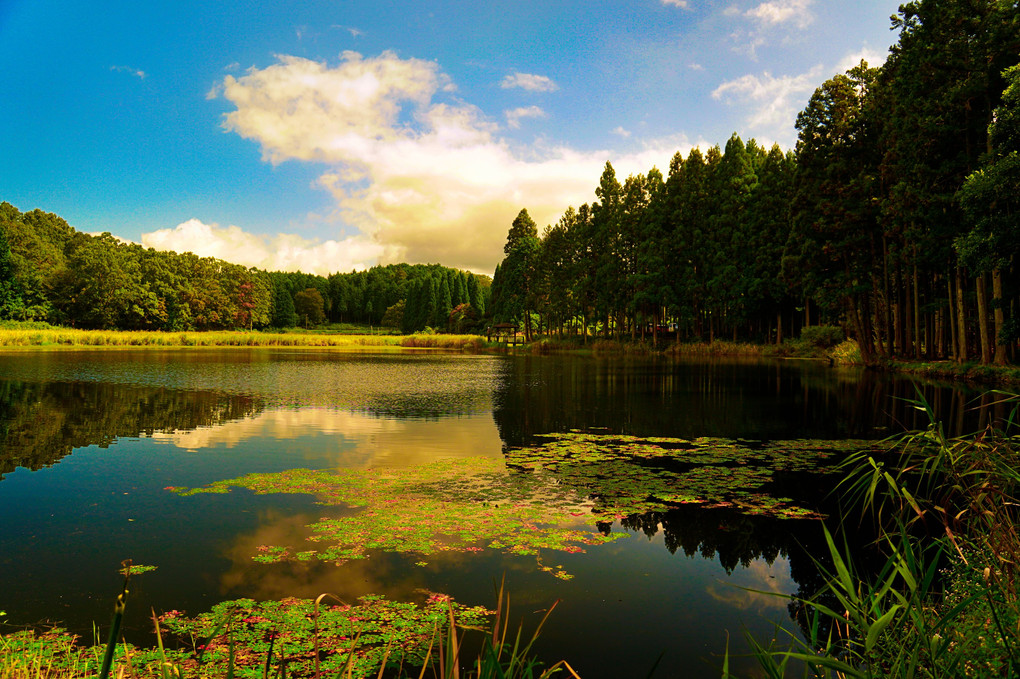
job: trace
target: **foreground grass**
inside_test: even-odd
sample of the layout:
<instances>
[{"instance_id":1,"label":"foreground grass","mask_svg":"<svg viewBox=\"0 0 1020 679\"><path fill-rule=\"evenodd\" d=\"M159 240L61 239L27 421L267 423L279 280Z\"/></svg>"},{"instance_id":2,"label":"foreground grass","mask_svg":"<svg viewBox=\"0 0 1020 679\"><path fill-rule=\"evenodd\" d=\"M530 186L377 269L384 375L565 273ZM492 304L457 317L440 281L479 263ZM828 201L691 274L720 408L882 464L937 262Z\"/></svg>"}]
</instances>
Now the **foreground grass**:
<instances>
[{"instance_id":1,"label":"foreground grass","mask_svg":"<svg viewBox=\"0 0 1020 679\"><path fill-rule=\"evenodd\" d=\"M932 423L926 430L901 437L889 458L862 453L847 462L847 477L841 486L844 500L863 510L863 518L878 524L879 545L887 560L875 576L858 571L846 545L825 530L831 564L824 586L815 598L798 600L800 630L783 629L768 643L752 639L761 668L768 677L806 676L869 679L884 677L936 678L975 677L1020 678L1020 534L1017 508L1020 504L1020 437L1015 436L1014 417L998 428L963 437L946 438L927 404L919 400L914 405L928 413Z\"/></svg>"},{"instance_id":2,"label":"foreground grass","mask_svg":"<svg viewBox=\"0 0 1020 679\"><path fill-rule=\"evenodd\" d=\"M483 338L473 335L429 335L325 334L320 332L200 331L180 332L84 330L67 328L0 328L0 348L117 348L236 347L302 347L348 349L353 350L399 348L432 348L473 351L484 349L487 345Z\"/></svg>"}]
</instances>

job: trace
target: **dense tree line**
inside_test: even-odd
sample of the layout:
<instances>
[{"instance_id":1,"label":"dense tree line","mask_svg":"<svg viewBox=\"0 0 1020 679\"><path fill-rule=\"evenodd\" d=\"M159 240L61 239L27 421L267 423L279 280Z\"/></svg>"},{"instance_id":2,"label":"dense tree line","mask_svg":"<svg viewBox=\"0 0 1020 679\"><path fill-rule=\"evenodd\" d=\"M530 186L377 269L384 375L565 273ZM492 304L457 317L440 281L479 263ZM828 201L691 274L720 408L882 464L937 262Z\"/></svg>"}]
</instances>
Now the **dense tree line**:
<instances>
[{"instance_id":1,"label":"dense tree line","mask_svg":"<svg viewBox=\"0 0 1020 679\"><path fill-rule=\"evenodd\" d=\"M76 231L60 217L37 209L23 214L7 202L0 203L0 319L39 320L76 327L106 329L192 330L281 328L343 322L391 326L412 332L428 328L466 332L478 331L486 310L490 279L438 265L394 265L374 267L369 270L325 276L300 273L268 272L194 254L157 251L117 240L109 234L95 236Z\"/></svg>"},{"instance_id":2,"label":"dense tree line","mask_svg":"<svg viewBox=\"0 0 1020 679\"><path fill-rule=\"evenodd\" d=\"M673 156L665 178L658 169L620 181L608 162L596 189L597 202L570 209L540 236L525 209L513 222L493 284L494 315L500 320L520 322L526 332L633 337L674 333L677 339L733 338L776 342L805 324L840 323L856 338L866 359L878 355L1004 362L1015 355L1020 332L1016 259L1020 241L1020 67L1020 5L1014 0L921 0L904 4L892 21L899 37L883 67L858 66L821 84L797 119L798 143L792 153L731 137L724 147Z\"/></svg>"}]
</instances>

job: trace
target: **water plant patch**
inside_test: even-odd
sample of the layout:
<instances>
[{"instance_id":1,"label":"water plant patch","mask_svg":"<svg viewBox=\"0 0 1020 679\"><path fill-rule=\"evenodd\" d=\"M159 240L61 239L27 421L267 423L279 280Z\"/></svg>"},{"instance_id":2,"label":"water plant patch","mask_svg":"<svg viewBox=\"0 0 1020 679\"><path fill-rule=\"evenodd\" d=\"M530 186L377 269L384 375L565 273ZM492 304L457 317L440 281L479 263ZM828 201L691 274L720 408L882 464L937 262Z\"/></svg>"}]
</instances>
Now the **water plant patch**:
<instances>
[{"instance_id":1,"label":"water plant patch","mask_svg":"<svg viewBox=\"0 0 1020 679\"><path fill-rule=\"evenodd\" d=\"M500 462L486 457L437 461L412 468L356 470L291 470L274 474L255 474L194 489L172 488L183 495L226 492L237 486L259 493L311 493L320 504L363 508L351 516L326 517L311 525L311 542L326 545L320 549L297 549L292 546L261 545L254 558L262 563L315 558L340 564L352 559L366 559L373 550L418 554L418 564L427 565L427 557L441 552L477 552L489 547L509 554L538 556L541 550L575 552L625 536L621 533L603 535L587 520L594 505L571 489L555 483L549 478L512 472ZM542 569L564 579L571 576L556 565Z\"/></svg>"},{"instance_id":2,"label":"water plant patch","mask_svg":"<svg viewBox=\"0 0 1020 679\"><path fill-rule=\"evenodd\" d=\"M338 677L350 658L350 677L375 677L383 662L392 667L421 667L434 640L448 629L451 611L458 629L486 630L494 612L482 606L467 607L456 602L446 595L427 592L421 603L398 603L376 595L365 596L353 603L320 604L316 613L315 600L294 598L260 602L245 598L219 603L208 612L192 617L174 609L158 617L162 648L142 648L127 644L118 645L113 676L164 678L168 676L264 678L268 660L275 677L280 668L290 677L315 677L316 655L321 674ZM79 637L58 627L40 633L28 629L0 637L0 667L15 672L15 676L95 676L105 647L98 645L81 645Z\"/></svg>"},{"instance_id":3,"label":"water plant patch","mask_svg":"<svg viewBox=\"0 0 1020 679\"><path fill-rule=\"evenodd\" d=\"M593 515L602 522L630 515L668 510L670 506L694 504L710 508L735 507L749 514L786 518L819 518L817 512L773 491L776 476L804 474L826 475L838 470L837 462L850 453L882 446L878 443L862 440L799 440L766 442L703 437L692 439L629 436L571 431L543 435L548 441L540 445L508 450L507 465L539 475L550 475L593 501Z\"/></svg>"},{"instance_id":4,"label":"water plant patch","mask_svg":"<svg viewBox=\"0 0 1020 679\"><path fill-rule=\"evenodd\" d=\"M776 475L830 472L841 455L874 445L866 441L797 441L761 442L721 439L638 438L615 435L570 432L548 435L545 444L508 450L505 463L487 458L444 459L416 467L389 469L292 470L271 474L253 474L193 489L169 488L182 495L229 492L232 488L246 488L256 493L307 493L315 496L318 503L359 509L340 517L324 517L311 525L310 545L260 545L252 558L262 563L316 559L337 563L368 558L373 550L414 554L418 565L427 565L429 556L444 552L473 552L491 548L508 554L536 556L541 569L561 578L571 577L560 565L543 565L541 551L577 552L627 535L605 530L605 525L637 514L666 511L679 505L698 505L708 508L734 508L748 514L785 518L818 518L817 511L772 491Z\"/></svg>"},{"instance_id":5,"label":"water plant patch","mask_svg":"<svg viewBox=\"0 0 1020 679\"><path fill-rule=\"evenodd\" d=\"M320 605L316 616L315 600L292 598L262 602L244 598L218 604L209 612L191 618L173 610L160 617L160 626L180 639L186 651L181 667L194 670L200 653L204 676L225 676L233 652L234 677L262 677L271 642L274 647L274 667L284 662L288 676L313 676L317 650L320 670L328 676L338 675L353 653L352 677L374 676L384 659L388 666L421 667L436 634L448 627L451 608L458 627L485 631L494 612L482 606L469 607L456 603L448 595L429 593L421 604L395 602L378 595L363 596L354 604ZM218 625L222 632L206 643ZM219 625L225 618L229 625Z\"/></svg>"}]
</instances>

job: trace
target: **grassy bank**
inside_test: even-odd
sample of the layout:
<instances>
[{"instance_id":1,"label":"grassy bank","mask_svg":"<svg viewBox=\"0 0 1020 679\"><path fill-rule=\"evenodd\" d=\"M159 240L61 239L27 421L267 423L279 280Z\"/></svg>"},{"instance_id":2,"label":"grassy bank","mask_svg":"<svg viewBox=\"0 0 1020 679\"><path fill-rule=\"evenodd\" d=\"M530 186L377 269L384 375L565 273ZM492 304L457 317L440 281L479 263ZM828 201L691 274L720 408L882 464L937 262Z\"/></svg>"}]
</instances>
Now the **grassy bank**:
<instances>
[{"instance_id":1,"label":"grassy bank","mask_svg":"<svg viewBox=\"0 0 1020 679\"><path fill-rule=\"evenodd\" d=\"M294 329L283 331L194 331L181 332L90 330L55 327L40 323L0 322L0 350L48 349L222 347L260 347L325 348L354 351L395 351L401 349L431 349L472 352L501 350L503 345L487 342L481 335L423 334L410 335L383 334L366 326L333 326L308 330ZM836 366L864 366L857 344L852 340L836 341L834 335L816 333L777 345L725 341L672 343L655 346L649 341L625 341L589 338L587 343L575 338L562 339L542 337L513 350L534 355L577 353L601 356L641 356L662 355L676 358L693 359L724 357L809 359L822 360ZM947 362L916 362L885 360L870 366L935 379L1006 385L1020 383L1020 367Z\"/></svg>"},{"instance_id":2,"label":"grassy bank","mask_svg":"<svg viewBox=\"0 0 1020 679\"><path fill-rule=\"evenodd\" d=\"M1011 384L1020 383L1020 367L987 365L974 362L958 363L947 361L925 362L915 362L890 360L879 364L887 369L934 379L965 381L986 384Z\"/></svg>"},{"instance_id":3,"label":"grassy bank","mask_svg":"<svg viewBox=\"0 0 1020 679\"><path fill-rule=\"evenodd\" d=\"M483 338L473 335L421 335L329 334L322 332L200 331L182 332L86 330L67 328L32 328L0 327L0 348L47 348L51 349L217 347L299 347L362 350L368 349L433 348L452 350L473 351L484 349L487 345Z\"/></svg>"}]
</instances>

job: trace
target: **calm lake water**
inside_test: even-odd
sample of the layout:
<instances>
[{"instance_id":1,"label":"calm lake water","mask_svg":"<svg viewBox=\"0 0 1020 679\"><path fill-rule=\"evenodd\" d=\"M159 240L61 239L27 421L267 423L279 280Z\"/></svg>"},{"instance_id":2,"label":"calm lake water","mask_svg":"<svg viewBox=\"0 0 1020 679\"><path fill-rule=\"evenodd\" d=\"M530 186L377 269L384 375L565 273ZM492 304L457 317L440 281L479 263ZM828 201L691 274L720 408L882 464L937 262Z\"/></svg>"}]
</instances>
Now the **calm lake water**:
<instances>
[{"instance_id":1,"label":"calm lake water","mask_svg":"<svg viewBox=\"0 0 1020 679\"><path fill-rule=\"evenodd\" d=\"M616 358L319 353L314 351L189 351L0 353L0 611L6 611L4 630L50 621L90 636L94 621L105 627L121 580L116 571L125 557L159 569L135 578L126 618L128 637L145 644L150 632L149 609L200 612L227 598L311 597L327 591L349 600L370 592L405 601L421 600L423 590L443 592L468 605L494 604L493 583L505 574L516 621L561 600L541 636L540 651L550 662L565 657L583 678L643 676L662 653L657 677L717 677L728 631L732 653L743 653L744 630L769 639L777 622L793 628L787 599L747 591L810 595L819 577L807 552L821 553L818 521L751 516L737 508L688 505L628 517L601 528L628 536L580 553L543 553L542 560L490 550L428 557L383 552L338 566L323 562L260 564L251 560L260 545L305 542L311 522L347 511L300 494L258 495L246 490L181 497L166 487L194 487L255 472L278 472L293 468L407 469L447 457L504 459L516 450L548 441L540 435L574 430L609 435L772 441L879 439L926 422L906 400L917 396L909 379L793 361L684 363ZM990 396L961 387L919 385L953 433L972 431L1008 413ZM799 475L782 491L803 504L822 503L830 476L808 484ZM541 563L560 567L573 578L560 580L538 568ZM599 530L581 517L582 530Z\"/></svg>"}]
</instances>

